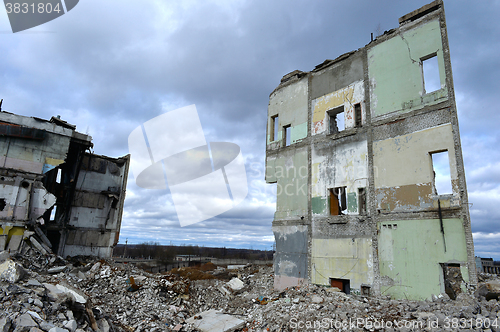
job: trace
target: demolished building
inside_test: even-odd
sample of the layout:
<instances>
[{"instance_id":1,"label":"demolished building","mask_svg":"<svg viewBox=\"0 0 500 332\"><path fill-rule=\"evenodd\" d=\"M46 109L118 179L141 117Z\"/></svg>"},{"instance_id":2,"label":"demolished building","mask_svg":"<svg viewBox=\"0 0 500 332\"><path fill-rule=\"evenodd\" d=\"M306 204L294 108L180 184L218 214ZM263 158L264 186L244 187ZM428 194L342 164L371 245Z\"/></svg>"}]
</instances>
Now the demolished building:
<instances>
[{"instance_id":1,"label":"demolished building","mask_svg":"<svg viewBox=\"0 0 500 332\"><path fill-rule=\"evenodd\" d=\"M268 110L266 161L266 183L277 183L277 207L273 222L273 230L276 242L275 266L275 287L279 289L307 283L337 287L346 292L389 295L394 298L423 299L446 292L451 297L477 283L467 192L458 123L443 2L438 0L399 18L399 27L386 32L362 48L325 61L309 72L294 71L284 76L279 86L271 93Z\"/></svg>"},{"instance_id":2,"label":"demolished building","mask_svg":"<svg viewBox=\"0 0 500 332\"><path fill-rule=\"evenodd\" d=\"M76 131L76 127L56 117L52 117L49 121L34 117L27 117L0 111L0 251L5 249L11 251L22 250L25 238L41 252L52 252L61 256L92 255L102 257L111 257L113 247L118 243L129 165L129 155L119 158L112 158L91 153L92 137Z\"/></svg>"}]
</instances>

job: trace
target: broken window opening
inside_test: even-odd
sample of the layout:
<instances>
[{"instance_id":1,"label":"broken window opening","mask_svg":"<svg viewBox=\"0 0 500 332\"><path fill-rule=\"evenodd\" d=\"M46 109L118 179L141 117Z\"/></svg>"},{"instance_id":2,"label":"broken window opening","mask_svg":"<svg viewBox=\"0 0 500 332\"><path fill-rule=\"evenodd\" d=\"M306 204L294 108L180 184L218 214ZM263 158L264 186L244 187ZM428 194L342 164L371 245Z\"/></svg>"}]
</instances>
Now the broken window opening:
<instances>
[{"instance_id":1,"label":"broken window opening","mask_svg":"<svg viewBox=\"0 0 500 332\"><path fill-rule=\"evenodd\" d=\"M284 136L284 140L285 146L290 146L291 142L291 126L289 125L283 127Z\"/></svg>"},{"instance_id":2,"label":"broken window opening","mask_svg":"<svg viewBox=\"0 0 500 332\"><path fill-rule=\"evenodd\" d=\"M361 295L364 296L370 296L371 294L371 288L370 286L362 285L361 286Z\"/></svg>"},{"instance_id":3,"label":"broken window opening","mask_svg":"<svg viewBox=\"0 0 500 332\"><path fill-rule=\"evenodd\" d=\"M445 292L452 300L456 300L457 295L461 293L461 285L464 281L461 272L460 268L460 264L448 263L441 263L443 274Z\"/></svg>"},{"instance_id":4,"label":"broken window opening","mask_svg":"<svg viewBox=\"0 0 500 332\"><path fill-rule=\"evenodd\" d=\"M3 198L1 198L0 201L0 211L3 211L6 205L6 200Z\"/></svg>"},{"instance_id":5,"label":"broken window opening","mask_svg":"<svg viewBox=\"0 0 500 332\"><path fill-rule=\"evenodd\" d=\"M346 294L350 294L350 280L348 279L344 279L330 278L330 286L332 287L336 287Z\"/></svg>"},{"instance_id":6,"label":"broken window opening","mask_svg":"<svg viewBox=\"0 0 500 332\"><path fill-rule=\"evenodd\" d=\"M62 172L61 168L58 168L57 173L56 179L56 183L59 183L60 185L62 176Z\"/></svg>"},{"instance_id":7,"label":"broken window opening","mask_svg":"<svg viewBox=\"0 0 500 332\"><path fill-rule=\"evenodd\" d=\"M439 195L452 194L450 167L448 151L437 152L431 153L431 157L433 173L433 188L434 194Z\"/></svg>"},{"instance_id":8,"label":"broken window opening","mask_svg":"<svg viewBox=\"0 0 500 332\"><path fill-rule=\"evenodd\" d=\"M277 115L271 117L271 122L270 135L271 141L276 141L278 140L279 124L279 116Z\"/></svg>"},{"instance_id":9,"label":"broken window opening","mask_svg":"<svg viewBox=\"0 0 500 332\"><path fill-rule=\"evenodd\" d=\"M329 133L331 134L339 132L345 130L344 108L344 106L341 106L336 108L329 111L328 110L329 128Z\"/></svg>"},{"instance_id":10,"label":"broken window opening","mask_svg":"<svg viewBox=\"0 0 500 332\"><path fill-rule=\"evenodd\" d=\"M361 104L359 103L354 105L354 111L355 123L355 127L361 127L362 125L362 117Z\"/></svg>"},{"instance_id":11,"label":"broken window opening","mask_svg":"<svg viewBox=\"0 0 500 332\"><path fill-rule=\"evenodd\" d=\"M441 89L440 77L439 70L438 59L436 54L421 59L422 72L423 80L423 90L424 94L433 92Z\"/></svg>"},{"instance_id":12,"label":"broken window opening","mask_svg":"<svg viewBox=\"0 0 500 332\"><path fill-rule=\"evenodd\" d=\"M365 215L366 213L366 189L364 188L358 188L358 213L361 215Z\"/></svg>"},{"instance_id":13,"label":"broken window opening","mask_svg":"<svg viewBox=\"0 0 500 332\"><path fill-rule=\"evenodd\" d=\"M330 215L344 215L343 211L347 209L346 186L342 187L333 188L329 190L330 200Z\"/></svg>"},{"instance_id":14,"label":"broken window opening","mask_svg":"<svg viewBox=\"0 0 500 332\"><path fill-rule=\"evenodd\" d=\"M51 209L50 218L49 220L51 221L55 221L56 213L57 206L55 206Z\"/></svg>"}]
</instances>

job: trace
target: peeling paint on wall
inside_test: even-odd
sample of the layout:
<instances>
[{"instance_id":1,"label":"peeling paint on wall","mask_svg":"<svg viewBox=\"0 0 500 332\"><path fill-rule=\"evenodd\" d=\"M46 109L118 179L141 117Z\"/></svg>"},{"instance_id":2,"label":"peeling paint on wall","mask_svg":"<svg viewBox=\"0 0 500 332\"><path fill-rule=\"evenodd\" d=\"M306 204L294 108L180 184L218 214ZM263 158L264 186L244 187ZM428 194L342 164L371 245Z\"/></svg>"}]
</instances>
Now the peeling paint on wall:
<instances>
[{"instance_id":1,"label":"peeling paint on wall","mask_svg":"<svg viewBox=\"0 0 500 332\"><path fill-rule=\"evenodd\" d=\"M340 106L344 106L344 118L346 128L353 128L355 124L354 121L354 105L363 101L364 99L364 93L363 82L359 81L349 85L345 88L335 91L312 101L312 135L320 134L326 131L328 125L327 116L327 111L336 108Z\"/></svg>"},{"instance_id":2,"label":"peeling paint on wall","mask_svg":"<svg viewBox=\"0 0 500 332\"><path fill-rule=\"evenodd\" d=\"M72 255L94 255L102 257L110 257L114 246L118 242L129 161L129 156L117 159L85 153L92 146L91 137L77 132L74 126L54 117L49 121L0 112L0 143L0 200L2 207L0 211L0 224L2 228L2 235L8 235L7 241L1 241L0 251L7 248L18 251L20 243L10 242L20 240L25 230L30 230L39 241L45 251L51 251L62 256Z\"/></svg>"},{"instance_id":3,"label":"peeling paint on wall","mask_svg":"<svg viewBox=\"0 0 500 332\"><path fill-rule=\"evenodd\" d=\"M373 118L400 110L405 112L415 109L421 108L426 105L444 101L449 97L446 87L443 51L440 26L438 18L410 29L401 31L389 39L368 50L368 63L370 86L371 112ZM439 69L439 75L441 79L441 89L429 94L423 94L422 59L432 54L437 54Z\"/></svg>"},{"instance_id":4,"label":"peeling paint on wall","mask_svg":"<svg viewBox=\"0 0 500 332\"><path fill-rule=\"evenodd\" d=\"M330 278L341 279L350 279L351 288L359 290L362 284L372 284L374 279L372 249L372 242L371 238L340 238L338 239L313 239L312 244L312 262L311 279L313 283L323 285L330 285Z\"/></svg>"},{"instance_id":5,"label":"peeling paint on wall","mask_svg":"<svg viewBox=\"0 0 500 332\"><path fill-rule=\"evenodd\" d=\"M279 289L307 282L338 286L344 291L364 292L368 289L371 294L388 295L394 298L422 299L445 292L455 294L465 287L465 283L476 284L474 252L456 108L452 83L450 55L442 0L437 0L402 17L398 28L389 30L362 48L324 61L309 72L296 71L285 75L270 97L268 113L268 133L266 151L266 182L278 184L277 205L272 227L276 240L275 271L275 287ZM279 131L275 141L269 140L278 118ZM284 127L289 128L291 139L284 143ZM296 169L304 170L298 177Z\"/></svg>"},{"instance_id":6,"label":"peeling paint on wall","mask_svg":"<svg viewBox=\"0 0 500 332\"><path fill-rule=\"evenodd\" d=\"M437 294L442 294L442 276L442 270L441 263L454 263L465 267L467 260L467 252L462 219L444 219L444 239L440 229L440 219L427 219L425 220L406 220L379 222L377 226L378 232L378 251L380 263L380 274L386 277L381 289L381 293L396 298L406 298L412 300L423 300ZM465 269L464 280L468 280L468 273Z\"/></svg>"}]
</instances>

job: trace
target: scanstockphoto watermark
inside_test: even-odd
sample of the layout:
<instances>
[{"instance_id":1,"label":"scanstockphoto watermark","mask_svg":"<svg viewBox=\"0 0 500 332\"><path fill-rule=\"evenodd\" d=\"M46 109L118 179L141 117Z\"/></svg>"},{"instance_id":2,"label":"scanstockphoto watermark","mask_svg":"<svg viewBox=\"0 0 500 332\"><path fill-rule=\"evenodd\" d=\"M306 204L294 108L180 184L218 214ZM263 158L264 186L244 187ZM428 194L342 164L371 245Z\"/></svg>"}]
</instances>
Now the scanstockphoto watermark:
<instances>
[{"instance_id":1,"label":"scanstockphoto watermark","mask_svg":"<svg viewBox=\"0 0 500 332\"><path fill-rule=\"evenodd\" d=\"M78 4L79 0L44 0L40 1L36 0L4 0L5 9L9 19L12 31L14 33L32 28L53 20L67 13L71 10Z\"/></svg>"},{"instance_id":2,"label":"scanstockphoto watermark","mask_svg":"<svg viewBox=\"0 0 500 332\"><path fill-rule=\"evenodd\" d=\"M307 166L284 166L278 165L276 166L264 165L260 163L251 163L249 168L250 170L250 192L253 194L263 194L284 195L290 196L307 195L309 170ZM342 179L341 183L347 183L346 189L350 190L357 187L364 187L363 183L367 181L368 175L368 168L362 165L354 165L344 166L334 165L326 167L319 166L313 169L312 180L313 191L316 190L315 186L321 186L323 183L315 183L314 178L319 175L325 178L329 177L332 179ZM265 177L268 184L277 184L262 186L260 181ZM378 176L378 169L375 165L373 168L375 178Z\"/></svg>"},{"instance_id":3,"label":"scanstockphoto watermark","mask_svg":"<svg viewBox=\"0 0 500 332\"><path fill-rule=\"evenodd\" d=\"M169 188L181 227L191 225L211 218L229 210L244 200L248 193L247 179L243 156L238 145L230 142L207 142L201 124L195 104L165 113L147 121L132 131L128 139L129 150L131 155L131 162L130 167L138 186L147 189L165 189Z\"/></svg>"},{"instance_id":4,"label":"scanstockphoto watermark","mask_svg":"<svg viewBox=\"0 0 500 332\"><path fill-rule=\"evenodd\" d=\"M291 329L304 330L315 330L322 329L329 330L333 329L338 330L349 330L358 329L373 330L396 329L422 330L447 329L459 330L462 329L488 329L494 327L499 328L499 319L479 318L473 318L469 319L452 317L446 317L440 320L437 318L426 321L418 320L386 320L367 317L365 318L352 318L341 320L337 319L325 318L317 320L301 320L297 318L291 318L288 325Z\"/></svg>"}]
</instances>

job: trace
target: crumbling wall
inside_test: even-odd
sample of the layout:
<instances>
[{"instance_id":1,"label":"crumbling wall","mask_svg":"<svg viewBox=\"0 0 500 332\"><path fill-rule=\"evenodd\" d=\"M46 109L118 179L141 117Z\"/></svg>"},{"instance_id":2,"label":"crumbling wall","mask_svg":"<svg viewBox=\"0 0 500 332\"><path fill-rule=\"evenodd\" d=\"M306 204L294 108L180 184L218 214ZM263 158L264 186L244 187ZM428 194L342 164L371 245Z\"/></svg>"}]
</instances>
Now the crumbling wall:
<instances>
[{"instance_id":1,"label":"crumbling wall","mask_svg":"<svg viewBox=\"0 0 500 332\"><path fill-rule=\"evenodd\" d=\"M382 279L381 292L396 298L418 299L420 300L428 298L433 294L445 293L442 264L447 263L453 263L461 267L462 278L467 282L469 281L468 269L465 263L467 259L467 248L462 219L442 219L443 228L439 219L411 220L399 220L379 222L377 226L379 232L378 237L379 249L380 272Z\"/></svg>"},{"instance_id":2,"label":"crumbling wall","mask_svg":"<svg viewBox=\"0 0 500 332\"><path fill-rule=\"evenodd\" d=\"M455 158L449 158L450 176L452 192L444 197L435 191L433 163L431 153L438 151L447 151L449 156L455 156L453 135L451 124L447 123L442 125L374 142L374 151L373 162L379 174L375 179L375 190L377 202L377 209L383 212L413 211L431 209L437 209L437 199L441 200L442 207L456 207L460 206L456 162Z\"/></svg>"},{"instance_id":3,"label":"crumbling wall","mask_svg":"<svg viewBox=\"0 0 500 332\"><path fill-rule=\"evenodd\" d=\"M96 155L86 154L83 160L82 167L78 181L72 206L70 220L68 225L77 228L73 230L69 230L64 251L66 255L72 256L85 254L103 257L110 257L112 253L112 248L117 244L119 235L121 216L125 195L125 190L128 173L127 167L129 160L128 156L118 159L114 159Z\"/></svg>"},{"instance_id":4,"label":"crumbling wall","mask_svg":"<svg viewBox=\"0 0 500 332\"><path fill-rule=\"evenodd\" d=\"M101 174L96 176L94 171L82 164L85 158L92 159L91 154L85 153L92 146L91 137L75 131L75 127L54 116L50 121L0 112L0 250L6 249L13 251L21 249L23 236L26 230L31 230L29 237L42 252L52 252L62 255L94 254L105 257L111 256L112 248L118 239L129 163L128 156L117 160L96 155L95 160L111 170L103 173L101 168L96 172ZM95 208L85 214L82 209ZM73 246L76 242L79 246L77 251Z\"/></svg>"},{"instance_id":5,"label":"crumbling wall","mask_svg":"<svg viewBox=\"0 0 500 332\"><path fill-rule=\"evenodd\" d=\"M449 95L446 83L446 78L440 22L434 12L434 18L426 22L419 21L405 25L376 45L368 49L368 66L371 108L371 115L375 119L393 112L406 112L422 108L427 105L433 105L447 100ZM433 56L437 56L438 68L434 68L439 76L441 88L435 91L425 91L424 80L422 68L423 62Z\"/></svg>"},{"instance_id":6,"label":"crumbling wall","mask_svg":"<svg viewBox=\"0 0 500 332\"><path fill-rule=\"evenodd\" d=\"M307 281L319 284L336 286L347 292L386 294L396 298L423 299L441 293L456 294L458 290L477 283L466 187L443 6L443 2L438 0L400 18L400 27L386 32L364 47L319 64L310 72L295 71L284 76L280 84L270 96L268 115L268 137L266 155L266 182L278 183L277 208L273 224L277 248L275 263L275 286L280 288L284 283L280 278L302 278L294 267L307 261ZM294 127L300 117L300 124L307 113L307 135L296 141L287 140L288 120ZM277 167L303 166L307 161L307 179L285 173L280 177L276 176ZM286 196L279 192L281 184L290 186L307 180L308 194L289 192ZM307 259L293 241L301 244L307 239ZM293 227L300 225L303 229L299 234ZM277 265L292 267L289 271ZM443 266L454 268L444 272Z\"/></svg>"}]
</instances>

